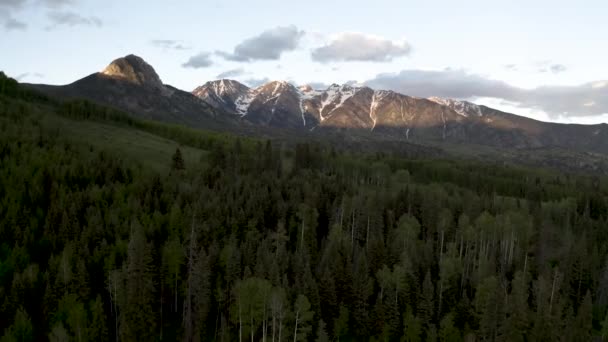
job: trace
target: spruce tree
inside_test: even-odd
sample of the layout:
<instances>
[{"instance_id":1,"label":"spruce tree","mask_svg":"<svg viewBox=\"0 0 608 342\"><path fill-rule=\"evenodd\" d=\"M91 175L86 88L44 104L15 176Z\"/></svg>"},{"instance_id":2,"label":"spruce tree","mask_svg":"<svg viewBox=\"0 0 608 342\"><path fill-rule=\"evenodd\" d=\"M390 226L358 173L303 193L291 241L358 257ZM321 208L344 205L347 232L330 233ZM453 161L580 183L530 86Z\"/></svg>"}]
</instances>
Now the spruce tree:
<instances>
[{"instance_id":1,"label":"spruce tree","mask_svg":"<svg viewBox=\"0 0 608 342\"><path fill-rule=\"evenodd\" d=\"M185 164L180 148L177 148L172 158L172 169L175 170L184 170L185 168Z\"/></svg>"}]
</instances>

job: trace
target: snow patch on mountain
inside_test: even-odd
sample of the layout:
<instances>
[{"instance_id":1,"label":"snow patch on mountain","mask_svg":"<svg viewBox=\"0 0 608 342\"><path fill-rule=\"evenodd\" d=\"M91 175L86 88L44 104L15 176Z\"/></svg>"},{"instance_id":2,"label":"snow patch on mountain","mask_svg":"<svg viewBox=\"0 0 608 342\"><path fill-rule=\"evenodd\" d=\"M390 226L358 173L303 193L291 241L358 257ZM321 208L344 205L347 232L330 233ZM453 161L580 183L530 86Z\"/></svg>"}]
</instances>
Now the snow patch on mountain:
<instances>
[{"instance_id":1,"label":"snow patch on mountain","mask_svg":"<svg viewBox=\"0 0 608 342\"><path fill-rule=\"evenodd\" d=\"M348 85L339 85L335 84L331 86L324 92L326 95L325 99L321 103L321 107L319 111L320 118L322 122L330 115L335 111L343 106L346 101L355 95L360 88L352 87ZM333 107L326 116L323 116L323 112L326 108L333 104Z\"/></svg>"},{"instance_id":2,"label":"snow patch on mountain","mask_svg":"<svg viewBox=\"0 0 608 342\"><path fill-rule=\"evenodd\" d=\"M245 94L238 97L235 101L235 106L238 114L242 115L240 116L244 116L247 114L249 107L254 99L255 99L255 92L250 90Z\"/></svg>"},{"instance_id":3,"label":"snow patch on mountain","mask_svg":"<svg viewBox=\"0 0 608 342\"><path fill-rule=\"evenodd\" d=\"M344 85L339 89L340 95L340 103L335 106L328 114L329 115L336 110L344 105L345 102L356 94L359 89L360 88L355 88L345 85Z\"/></svg>"},{"instance_id":4,"label":"snow patch on mountain","mask_svg":"<svg viewBox=\"0 0 608 342\"><path fill-rule=\"evenodd\" d=\"M390 91L380 90L376 91L374 91L372 98L372 100L370 106L369 116L370 118L373 122L372 130L375 128L377 120L375 113L377 109L380 105L382 100L387 97L390 93Z\"/></svg>"},{"instance_id":5,"label":"snow patch on mountain","mask_svg":"<svg viewBox=\"0 0 608 342\"><path fill-rule=\"evenodd\" d=\"M334 102L337 98L339 96L338 87L337 85L332 85L326 90L325 95L325 99L321 102L321 106L319 110L319 115L322 122L326 119L323 115L323 112L326 107Z\"/></svg>"},{"instance_id":6,"label":"snow patch on mountain","mask_svg":"<svg viewBox=\"0 0 608 342\"><path fill-rule=\"evenodd\" d=\"M481 112L481 107L475 104L465 101L460 101L451 99L447 99L438 97L431 97L427 99L443 106L447 106L458 114L465 117L469 117L469 115L473 114L480 117L484 114Z\"/></svg>"}]
</instances>

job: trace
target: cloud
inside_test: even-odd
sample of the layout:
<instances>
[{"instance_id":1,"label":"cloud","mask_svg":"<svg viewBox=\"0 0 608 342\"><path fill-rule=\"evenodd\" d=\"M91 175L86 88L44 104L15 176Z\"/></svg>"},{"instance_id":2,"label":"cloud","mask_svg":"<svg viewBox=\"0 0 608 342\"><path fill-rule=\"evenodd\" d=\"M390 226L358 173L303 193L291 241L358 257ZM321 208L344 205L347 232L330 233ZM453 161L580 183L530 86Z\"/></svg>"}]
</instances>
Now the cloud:
<instances>
[{"instance_id":1,"label":"cloud","mask_svg":"<svg viewBox=\"0 0 608 342\"><path fill-rule=\"evenodd\" d=\"M210 59L211 54L207 52L202 52L189 58L187 62L182 64L182 67L187 68L194 68L194 69L210 67L213 63L214 62Z\"/></svg>"},{"instance_id":2,"label":"cloud","mask_svg":"<svg viewBox=\"0 0 608 342\"><path fill-rule=\"evenodd\" d=\"M245 74L245 70L242 68L235 68L237 69L233 69L225 71L221 73L216 76L217 79L223 79L228 78L241 76Z\"/></svg>"},{"instance_id":3,"label":"cloud","mask_svg":"<svg viewBox=\"0 0 608 342\"><path fill-rule=\"evenodd\" d=\"M65 6L67 6L75 4L76 0L39 0L39 2L43 3L45 6L53 8L57 8Z\"/></svg>"},{"instance_id":4,"label":"cloud","mask_svg":"<svg viewBox=\"0 0 608 342\"><path fill-rule=\"evenodd\" d=\"M322 82L312 82L305 84L308 85L312 88L316 90L324 90L328 88L329 88L330 85L326 83Z\"/></svg>"},{"instance_id":5,"label":"cloud","mask_svg":"<svg viewBox=\"0 0 608 342\"><path fill-rule=\"evenodd\" d=\"M594 88L594 83L587 83L577 86L545 86L530 90L523 90L520 95L516 100L524 105L541 109L552 116L562 116L569 117L598 115L608 113L608 88L604 87L600 88Z\"/></svg>"},{"instance_id":6,"label":"cloud","mask_svg":"<svg viewBox=\"0 0 608 342\"><path fill-rule=\"evenodd\" d=\"M295 26L291 26L277 27L263 32L257 36L245 40L236 46L232 53L217 51L216 54L229 61L242 62L249 62L259 60L278 60L284 52L292 51L297 48L304 33Z\"/></svg>"},{"instance_id":7,"label":"cloud","mask_svg":"<svg viewBox=\"0 0 608 342\"><path fill-rule=\"evenodd\" d=\"M468 73L463 70L446 69L441 71L411 70L405 70L395 74L391 73L381 74L377 75L374 79L364 82L369 86L380 89L389 89L397 91L401 93L413 96L426 97L436 96L450 98L469 98L474 96L485 97L495 97L494 94L509 94L513 91L512 87L501 81L491 80L478 75Z\"/></svg>"},{"instance_id":8,"label":"cloud","mask_svg":"<svg viewBox=\"0 0 608 342\"><path fill-rule=\"evenodd\" d=\"M47 30L53 29L62 26L74 27L75 26L88 26L101 27L103 24L101 20L97 17L93 16L87 17L81 15L75 12L69 11L51 11L46 14L52 23L47 28Z\"/></svg>"},{"instance_id":9,"label":"cloud","mask_svg":"<svg viewBox=\"0 0 608 342\"><path fill-rule=\"evenodd\" d=\"M158 39L154 40L151 40L150 43L154 46L164 49L185 50L189 50L190 48L183 45L182 41L178 40Z\"/></svg>"},{"instance_id":10,"label":"cloud","mask_svg":"<svg viewBox=\"0 0 608 342\"><path fill-rule=\"evenodd\" d=\"M525 73L532 73L536 72L541 73L549 73L558 74L567 71L567 66L558 63L554 63L547 60L529 63L519 64L508 64L503 66L506 70Z\"/></svg>"},{"instance_id":11,"label":"cloud","mask_svg":"<svg viewBox=\"0 0 608 342\"><path fill-rule=\"evenodd\" d=\"M554 64L549 67L549 68L552 73L556 74L561 73L567 70L567 67L561 64Z\"/></svg>"},{"instance_id":12,"label":"cloud","mask_svg":"<svg viewBox=\"0 0 608 342\"><path fill-rule=\"evenodd\" d=\"M79 0L0 0L0 22L5 30L25 30L28 25L24 22L14 17L15 12L20 12L24 7L37 8L43 7L52 10L46 14L50 20L51 24L46 27L47 31L62 25L70 26L83 25L95 26L99 27L102 26L102 21L98 18L94 16L83 16L77 13L69 11L59 11L60 9L76 5Z\"/></svg>"},{"instance_id":13,"label":"cloud","mask_svg":"<svg viewBox=\"0 0 608 342\"><path fill-rule=\"evenodd\" d=\"M0 0L0 7L11 8L20 8L28 1L26 0Z\"/></svg>"},{"instance_id":14,"label":"cloud","mask_svg":"<svg viewBox=\"0 0 608 342\"><path fill-rule=\"evenodd\" d=\"M5 20L3 25L6 30L24 30L27 28L27 24L26 24L11 17L10 17Z\"/></svg>"},{"instance_id":15,"label":"cloud","mask_svg":"<svg viewBox=\"0 0 608 342\"><path fill-rule=\"evenodd\" d=\"M24 30L27 28L27 24L14 18L12 13L20 9L26 1L12 0L0 0L0 24L6 31L15 30Z\"/></svg>"},{"instance_id":16,"label":"cloud","mask_svg":"<svg viewBox=\"0 0 608 342\"><path fill-rule=\"evenodd\" d=\"M36 72L32 73L26 72L27 73L23 73L15 77L16 80L20 82L24 79L28 77L43 78L44 78L44 74Z\"/></svg>"},{"instance_id":17,"label":"cloud","mask_svg":"<svg viewBox=\"0 0 608 342\"><path fill-rule=\"evenodd\" d=\"M551 63L550 61L542 61L534 64L536 67L536 71L540 73L546 73L550 72L554 74L562 73L563 72L567 70L566 66L562 64Z\"/></svg>"},{"instance_id":18,"label":"cloud","mask_svg":"<svg viewBox=\"0 0 608 342\"><path fill-rule=\"evenodd\" d=\"M411 51L411 47L408 42L403 41L399 42L372 35L354 32L346 32L335 35L329 43L313 50L311 54L313 60L318 62L325 63L335 61L359 61L382 62L387 62L399 57L408 55Z\"/></svg>"},{"instance_id":19,"label":"cloud","mask_svg":"<svg viewBox=\"0 0 608 342\"><path fill-rule=\"evenodd\" d=\"M250 87L254 88L262 85L266 83L270 82L270 79L265 77L266 78L251 78L243 81L243 83L244 83Z\"/></svg>"},{"instance_id":20,"label":"cloud","mask_svg":"<svg viewBox=\"0 0 608 342\"><path fill-rule=\"evenodd\" d=\"M495 80L479 75L473 74L463 70L447 69L441 71L407 70L392 74L379 74L373 79L369 80L364 84L377 89L388 89L412 96L425 97L437 96L441 97L461 99L492 98L501 99L515 103L522 108L531 108L544 111L551 117L568 117L593 116L608 113L608 81L599 81L573 86L544 86L531 89L526 89L513 86L502 81Z\"/></svg>"}]
</instances>

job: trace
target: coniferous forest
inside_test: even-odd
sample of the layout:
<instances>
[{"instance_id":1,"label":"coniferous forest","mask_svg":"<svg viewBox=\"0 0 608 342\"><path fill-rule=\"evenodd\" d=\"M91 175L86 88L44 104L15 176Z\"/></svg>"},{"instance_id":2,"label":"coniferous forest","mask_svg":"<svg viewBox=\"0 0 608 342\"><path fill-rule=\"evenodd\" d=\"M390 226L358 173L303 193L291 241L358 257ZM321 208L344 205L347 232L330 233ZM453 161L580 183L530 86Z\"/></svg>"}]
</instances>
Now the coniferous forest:
<instances>
[{"instance_id":1,"label":"coniferous forest","mask_svg":"<svg viewBox=\"0 0 608 342\"><path fill-rule=\"evenodd\" d=\"M467 160L414 158L386 152L362 153L321 143L284 143L188 129L134 119L113 110L82 101L60 102L21 88L15 81L1 76L0 85L0 341L399 341L588 341L608 338L608 189L604 178ZM146 160L126 157L119 149L66 133L64 125L105 125L133 133L140 132L170 140L179 145L156 167L147 167Z\"/></svg>"}]
</instances>

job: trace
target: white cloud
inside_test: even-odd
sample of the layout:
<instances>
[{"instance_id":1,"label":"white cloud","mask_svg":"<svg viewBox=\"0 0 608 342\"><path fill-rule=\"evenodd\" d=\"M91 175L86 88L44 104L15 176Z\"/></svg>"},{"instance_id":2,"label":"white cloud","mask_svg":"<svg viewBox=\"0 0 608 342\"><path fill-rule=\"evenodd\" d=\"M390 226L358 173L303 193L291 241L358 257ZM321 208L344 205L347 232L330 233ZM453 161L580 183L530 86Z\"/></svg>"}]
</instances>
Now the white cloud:
<instances>
[{"instance_id":1,"label":"white cloud","mask_svg":"<svg viewBox=\"0 0 608 342\"><path fill-rule=\"evenodd\" d=\"M243 81L243 83L253 88L260 86L266 83L270 82L270 79L266 77L262 78L251 78Z\"/></svg>"},{"instance_id":2,"label":"white cloud","mask_svg":"<svg viewBox=\"0 0 608 342\"><path fill-rule=\"evenodd\" d=\"M194 69L210 67L213 63L210 57L210 53L206 52L202 52L189 58L187 62L182 64L183 67L188 68L196 68Z\"/></svg>"},{"instance_id":3,"label":"white cloud","mask_svg":"<svg viewBox=\"0 0 608 342\"><path fill-rule=\"evenodd\" d=\"M246 73L244 69L242 68L237 68L235 69L227 70L221 73L216 76L217 79L223 79L236 77L245 75Z\"/></svg>"},{"instance_id":4,"label":"white cloud","mask_svg":"<svg viewBox=\"0 0 608 342\"><path fill-rule=\"evenodd\" d=\"M169 49L178 50L187 50L191 48L185 46L181 40L160 39L150 40L150 44L159 48L167 50Z\"/></svg>"},{"instance_id":5,"label":"white cloud","mask_svg":"<svg viewBox=\"0 0 608 342\"><path fill-rule=\"evenodd\" d=\"M0 7L11 8L19 8L23 6L27 1L28 0L0 0Z\"/></svg>"},{"instance_id":6,"label":"white cloud","mask_svg":"<svg viewBox=\"0 0 608 342\"><path fill-rule=\"evenodd\" d=\"M215 53L229 61L244 62L249 62L257 60L278 60L284 52L292 51L297 48L304 33L295 26L291 25L292 26L278 27L265 31L254 37L245 40L236 46L232 53L220 51Z\"/></svg>"},{"instance_id":7,"label":"white cloud","mask_svg":"<svg viewBox=\"0 0 608 342\"><path fill-rule=\"evenodd\" d=\"M28 25L24 22L14 17L19 11L26 7L38 8L42 7L50 10L47 14L50 23L46 28L48 31L62 25L71 27L80 25L101 27L103 23L101 19L95 16L83 15L74 11L65 9L76 7L78 0L0 0L0 24L7 30L25 30Z\"/></svg>"},{"instance_id":8,"label":"white cloud","mask_svg":"<svg viewBox=\"0 0 608 342\"><path fill-rule=\"evenodd\" d=\"M427 97L435 96L460 99L483 98L494 98L506 100L522 108L528 108L545 112L551 117L573 117L594 116L608 113L608 87L598 85L608 84L608 81L601 81L572 86L544 86L531 89L525 89L513 86L505 82L470 73L462 70L447 69L440 71L414 70L406 70L392 74L381 74L366 82L367 85L378 89L388 89L412 96Z\"/></svg>"},{"instance_id":9,"label":"white cloud","mask_svg":"<svg viewBox=\"0 0 608 342\"><path fill-rule=\"evenodd\" d=\"M592 83L591 86L594 89L599 89L603 88L608 87L608 81L597 81Z\"/></svg>"},{"instance_id":10,"label":"white cloud","mask_svg":"<svg viewBox=\"0 0 608 342\"><path fill-rule=\"evenodd\" d=\"M4 24L4 28L7 30L24 30L27 28L27 24L17 20L11 17L5 19Z\"/></svg>"},{"instance_id":11,"label":"white cloud","mask_svg":"<svg viewBox=\"0 0 608 342\"><path fill-rule=\"evenodd\" d=\"M51 22L47 29L53 29L62 26L74 27L75 26L87 26L100 27L103 25L102 20L95 16L90 16L86 17L79 14L75 12L69 11L50 11L47 15Z\"/></svg>"},{"instance_id":12,"label":"white cloud","mask_svg":"<svg viewBox=\"0 0 608 342\"><path fill-rule=\"evenodd\" d=\"M354 32L346 32L335 35L328 44L314 49L311 56L314 61L325 63L335 61L358 61L387 62L399 57L408 55L412 50L410 44L404 41L393 41L385 38L372 35Z\"/></svg>"}]
</instances>

